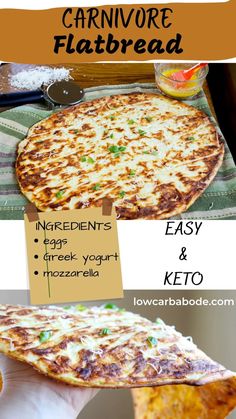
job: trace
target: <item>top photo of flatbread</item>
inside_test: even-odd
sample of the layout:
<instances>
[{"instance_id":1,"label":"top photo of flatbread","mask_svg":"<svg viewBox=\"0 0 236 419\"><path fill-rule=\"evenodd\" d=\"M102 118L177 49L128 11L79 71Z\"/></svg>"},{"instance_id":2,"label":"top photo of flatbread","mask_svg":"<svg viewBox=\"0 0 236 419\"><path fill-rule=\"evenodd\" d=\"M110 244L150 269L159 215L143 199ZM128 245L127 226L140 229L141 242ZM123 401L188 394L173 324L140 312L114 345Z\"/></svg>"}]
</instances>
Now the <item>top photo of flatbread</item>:
<instances>
[{"instance_id":1,"label":"top photo of flatbread","mask_svg":"<svg viewBox=\"0 0 236 419\"><path fill-rule=\"evenodd\" d=\"M113 200L118 219L164 219L185 212L203 192L214 178L223 160L224 146L219 141L216 129L206 114L193 107L157 94L141 93L133 93L104 97L62 110L33 126L24 140L19 143L16 170L17 177L21 191L41 211L63 210L101 206L103 197L107 197Z\"/></svg>"}]
</instances>

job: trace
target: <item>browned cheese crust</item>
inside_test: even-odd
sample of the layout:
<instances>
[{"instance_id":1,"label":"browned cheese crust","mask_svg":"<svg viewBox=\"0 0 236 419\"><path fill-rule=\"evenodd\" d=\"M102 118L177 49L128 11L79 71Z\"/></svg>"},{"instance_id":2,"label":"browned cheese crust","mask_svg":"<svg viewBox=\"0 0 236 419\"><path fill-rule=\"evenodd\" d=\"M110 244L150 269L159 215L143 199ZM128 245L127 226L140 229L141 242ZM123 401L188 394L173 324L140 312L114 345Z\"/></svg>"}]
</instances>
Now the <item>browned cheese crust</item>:
<instances>
[{"instance_id":1,"label":"browned cheese crust","mask_svg":"<svg viewBox=\"0 0 236 419\"><path fill-rule=\"evenodd\" d=\"M183 385L179 386L174 385L170 386L136 389L132 390L133 397L134 401L135 419L171 419L175 418L182 419L225 419L231 411L236 407L236 378L232 377L227 379L196 387Z\"/></svg>"}]
</instances>

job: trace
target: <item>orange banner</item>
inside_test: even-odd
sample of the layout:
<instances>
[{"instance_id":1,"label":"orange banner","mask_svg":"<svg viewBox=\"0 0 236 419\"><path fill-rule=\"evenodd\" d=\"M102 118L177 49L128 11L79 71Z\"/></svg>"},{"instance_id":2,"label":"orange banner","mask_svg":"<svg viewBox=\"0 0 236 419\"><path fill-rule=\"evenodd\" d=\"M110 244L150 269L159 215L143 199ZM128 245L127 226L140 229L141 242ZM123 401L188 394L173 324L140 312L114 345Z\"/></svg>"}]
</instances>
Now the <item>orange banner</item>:
<instances>
[{"instance_id":1,"label":"orange banner","mask_svg":"<svg viewBox=\"0 0 236 419\"><path fill-rule=\"evenodd\" d=\"M120 5L83 8L61 8L46 10L22 10L0 9L0 60L24 63L45 63L113 61L123 61L132 60L136 61L165 59L174 60L215 60L232 58L236 56L236 49L233 34L236 13L235 0L229 2L214 4L173 4L151 5Z\"/></svg>"}]
</instances>

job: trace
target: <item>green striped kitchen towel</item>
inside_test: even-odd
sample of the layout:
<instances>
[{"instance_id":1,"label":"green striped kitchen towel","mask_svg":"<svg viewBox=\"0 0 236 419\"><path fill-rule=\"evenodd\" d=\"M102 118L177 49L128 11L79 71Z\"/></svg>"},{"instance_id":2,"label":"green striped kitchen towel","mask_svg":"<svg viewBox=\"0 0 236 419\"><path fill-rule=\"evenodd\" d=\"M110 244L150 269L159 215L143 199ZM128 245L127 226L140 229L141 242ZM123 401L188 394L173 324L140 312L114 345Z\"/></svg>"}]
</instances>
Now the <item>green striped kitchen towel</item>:
<instances>
[{"instance_id":1,"label":"green striped kitchen towel","mask_svg":"<svg viewBox=\"0 0 236 419\"><path fill-rule=\"evenodd\" d=\"M32 125L46 117L52 113L43 105L25 105L0 113L0 219L23 219L24 207L28 200L20 193L15 175L14 165L15 165L16 150L18 142L26 136L28 130ZM224 161L214 180L207 189L188 211L174 218L179 219L236 219L236 167L226 142L225 143L225 154ZM85 89L85 100L90 100L107 95L137 91L152 92L158 92L154 83L134 84L94 87ZM215 123L211 114L209 106L203 90L193 99L186 102L204 111ZM218 127L220 137L224 140L223 136Z\"/></svg>"}]
</instances>

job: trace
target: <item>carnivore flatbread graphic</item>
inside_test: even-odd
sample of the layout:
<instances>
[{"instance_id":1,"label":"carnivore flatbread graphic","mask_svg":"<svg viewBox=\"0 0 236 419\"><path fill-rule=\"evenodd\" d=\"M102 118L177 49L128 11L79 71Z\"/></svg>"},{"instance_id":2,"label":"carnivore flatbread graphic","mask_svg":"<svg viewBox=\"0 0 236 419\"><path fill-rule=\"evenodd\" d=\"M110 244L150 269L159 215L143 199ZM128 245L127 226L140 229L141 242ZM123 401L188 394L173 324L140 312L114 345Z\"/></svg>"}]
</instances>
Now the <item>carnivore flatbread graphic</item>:
<instances>
[{"instance_id":1,"label":"carnivore flatbread graphic","mask_svg":"<svg viewBox=\"0 0 236 419\"><path fill-rule=\"evenodd\" d=\"M197 387L184 385L179 386L177 385L158 387L134 389L132 391L134 401L135 419L171 419L175 418L182 419L224 419L236 407L236 378L235 377Z\"/></svg>"},{"instance_id":2,"label":"carnivore flatbread graphic","mask_svg":"<svg viewBox=\"0 0 236 419\"><path fill-rule=\"evenodd\" d=\"M122 388L186 383L184 384L199 385L234 376L234 374L212 360L205 354L197 348L190 338L185 338L172 327L159 320L154 323L136 314L122 310L111 304L98 307L87 308L80 305L63 308L50 306L46 307L0 305L0 351L8 356L31 365L40 372L50 377L76 386L106 388Z\"/></svg>"},{"instance_id":3,"label":"carnivore flatbread graphic","mask_svg":"<svg viewBox=\"0 0 236 419\"><path fill-rule=\"evenodd\" d=\"M107 197L113 199L118 217L122 219L164 219L187 210L207 187L214 177L222 162L225 147L219 141L215 127L204 113L189 105L157 94L134 93L110 96L83 103L60 111L33 126L24 140L19 143L16 172L21 191L41 211L72 209L101 206L103 197Z\"/></svg>"}]
</instances>

